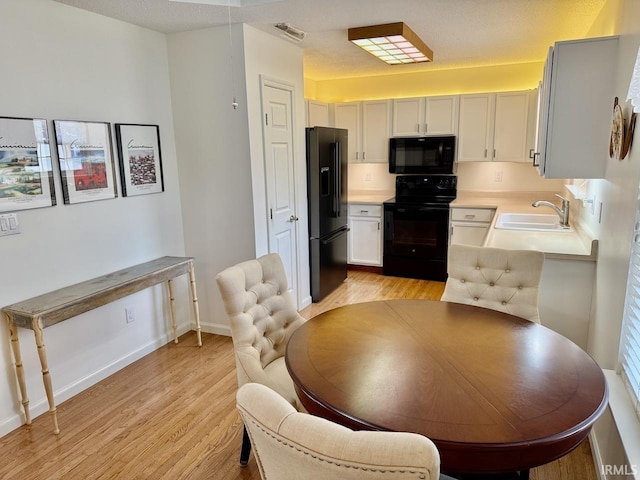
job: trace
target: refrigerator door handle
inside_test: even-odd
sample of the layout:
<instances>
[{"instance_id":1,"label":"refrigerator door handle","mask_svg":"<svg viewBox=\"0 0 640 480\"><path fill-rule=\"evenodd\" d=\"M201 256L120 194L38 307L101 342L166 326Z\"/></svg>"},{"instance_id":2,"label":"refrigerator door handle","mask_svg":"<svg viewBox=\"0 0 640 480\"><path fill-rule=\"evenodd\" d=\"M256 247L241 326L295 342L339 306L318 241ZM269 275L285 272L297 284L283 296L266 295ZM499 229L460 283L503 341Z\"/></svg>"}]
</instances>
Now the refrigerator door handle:
<instances>
[{"instance_id":1,"label":"refrigerator door handle","mask_svg":"<svg viewBox=\"0 0 640 480\"><path fill-rule=\"evenodd\" d=\"M333 143L332 148L333 174L331 179L332 183L332 213L333 217L339 217L339 190L340 186L338 182L339 168L340 168L339 161L338 153L339 143Z\"/></svg>"},{"instance_id":2,"label":"refrigerator door handle","mask_svg":"<svg viewBox=\"0 0 640 480\"><path fill-rule=\"evenodd\" d=\"M325 245L332 242L333 241L338 238L342 235L346 233L351 229L345 226L341 228L333 234L328 237L321 239L320 242L321 244Z\"/></svg>"},{"instance_id":3,"label":"refrigerator door handle","mask_svg":"<svg viewBox=\"0 0 640 480\"><path fill-rule=\"evenodd\" d=\"M341 154L341 146L340 142L337 142L335 151L336 153L336 176L337 208L336 217L341 217L342 187L342 183L341 176L342 178L341 165L342 161Z\"/></svg>"}]
</instances>

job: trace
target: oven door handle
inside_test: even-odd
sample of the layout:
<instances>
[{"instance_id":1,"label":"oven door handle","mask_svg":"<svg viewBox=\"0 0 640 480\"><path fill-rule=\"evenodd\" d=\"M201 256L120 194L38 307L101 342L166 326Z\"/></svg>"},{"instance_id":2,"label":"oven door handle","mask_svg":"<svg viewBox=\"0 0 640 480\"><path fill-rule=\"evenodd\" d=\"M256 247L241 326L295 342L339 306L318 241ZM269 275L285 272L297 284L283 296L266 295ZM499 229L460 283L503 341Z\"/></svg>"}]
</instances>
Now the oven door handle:
<instances>
[{"instance_id":1,"label":"oven door handle","mask_svg":"<svg viewBox=\"0 0 640 480\"><path fill-rule=\"evenodd\" d=\"M440 212L449 210L448 206L444 207L432 206L416 206L412 207L396 207L395 211L399 213L416 212L432 212L436 211Z\"/></svg>"}]
</instances>

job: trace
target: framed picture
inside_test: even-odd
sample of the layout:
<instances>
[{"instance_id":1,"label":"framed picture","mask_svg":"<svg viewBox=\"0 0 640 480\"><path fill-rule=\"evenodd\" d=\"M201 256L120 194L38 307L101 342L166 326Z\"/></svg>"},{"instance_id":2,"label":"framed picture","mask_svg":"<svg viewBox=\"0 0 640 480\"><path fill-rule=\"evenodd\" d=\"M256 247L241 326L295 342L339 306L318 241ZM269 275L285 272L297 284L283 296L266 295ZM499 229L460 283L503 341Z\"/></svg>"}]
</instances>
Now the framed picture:
<instances>
[{"instance_id":1,"label":"framed picture","mask_svg":"<svg viewBox=\"0 0 640 480\"><path fill-rule=\"evenodd\" d=\"M132 196L163 192L164 188L159 130L158 125L124 124L116 124L116 136L120 162L120 173L123 196Z\"/></svg>"},{"instance_id":2,"label":"framed picture","mask_svg":"<svg viewBox=\"0 0 640 480\"><path fill-rule=\"evenodd\" d=\"M55 206L56 202L47 121L43 119L0 117L0 212L13 211L35 208Z\"/></svg>"},{"instance_id":3,"label":"framed picture","mask_svg":"<svg viewBox=\"0 0 640 480\"><path fill-rule=\"evenodd\" d=\"M91 122L54 120L54 125L63 190L64 204L71 204L115 198L117 194L111 139L110 124L105 122Z\"/></svg>"}]
</instances>

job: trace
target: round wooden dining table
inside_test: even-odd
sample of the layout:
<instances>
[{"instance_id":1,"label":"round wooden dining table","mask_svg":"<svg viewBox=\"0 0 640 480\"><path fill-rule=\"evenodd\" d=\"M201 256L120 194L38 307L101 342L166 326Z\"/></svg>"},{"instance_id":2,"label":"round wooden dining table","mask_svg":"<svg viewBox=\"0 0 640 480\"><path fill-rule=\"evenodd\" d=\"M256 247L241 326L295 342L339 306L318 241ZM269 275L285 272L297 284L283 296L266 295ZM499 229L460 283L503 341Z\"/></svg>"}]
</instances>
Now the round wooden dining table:
<instances>
[{"instance_id":1,"label":"round wooden dining table","mask_svg":"<svg viewBox=\"0 0 640 480\"><path fill-rule=\"evenodd\" d=\"M297 329L289 340L286 351L286 364L300 400L308 412L357 430L405 431L419 433L431 439L440 451L442 472L453 474L496 474L522 472L526 478L529 469L552 461L570 452L586 438L593 424L607 406L608 392L603 372L591 357L568 339L545 327L504 313L468 305L426 300L391 300L347 305L318 315Z\"/></svg>"}]
</instances>

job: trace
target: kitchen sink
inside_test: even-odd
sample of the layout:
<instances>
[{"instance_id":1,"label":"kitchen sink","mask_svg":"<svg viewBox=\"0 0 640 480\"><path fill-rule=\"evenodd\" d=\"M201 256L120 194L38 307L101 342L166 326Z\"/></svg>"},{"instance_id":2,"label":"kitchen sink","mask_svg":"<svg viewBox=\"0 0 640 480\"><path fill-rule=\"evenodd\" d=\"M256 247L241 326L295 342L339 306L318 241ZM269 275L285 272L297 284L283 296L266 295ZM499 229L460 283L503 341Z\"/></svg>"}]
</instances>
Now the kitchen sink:
<instances>
[{"instance_id":1,"label":"kitchen sink","mask_svg":"<svg viewBox=\"0 0 640 480\"><path fill-rule=\"evenodd\" d=\"M495 224L495 228L500 229L516 230L535 231L546 231L569 232L574 230L570 227L564 227L560 225L559 219L558 215L552 214L507 213L500 213Z\"/></svg>"}]
</instances>

